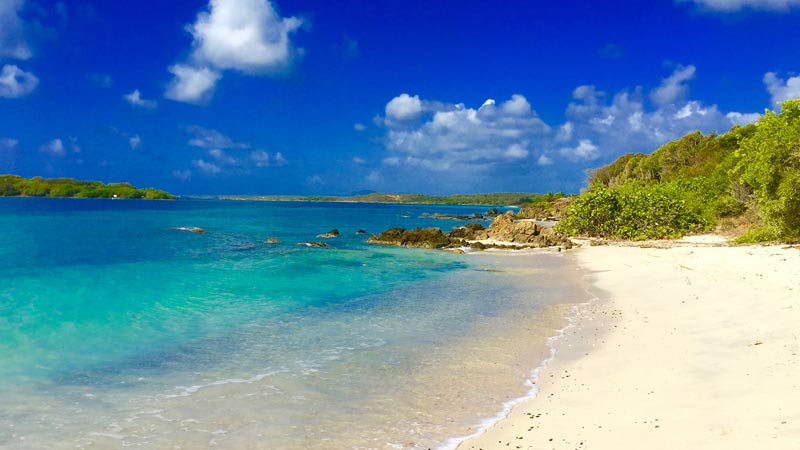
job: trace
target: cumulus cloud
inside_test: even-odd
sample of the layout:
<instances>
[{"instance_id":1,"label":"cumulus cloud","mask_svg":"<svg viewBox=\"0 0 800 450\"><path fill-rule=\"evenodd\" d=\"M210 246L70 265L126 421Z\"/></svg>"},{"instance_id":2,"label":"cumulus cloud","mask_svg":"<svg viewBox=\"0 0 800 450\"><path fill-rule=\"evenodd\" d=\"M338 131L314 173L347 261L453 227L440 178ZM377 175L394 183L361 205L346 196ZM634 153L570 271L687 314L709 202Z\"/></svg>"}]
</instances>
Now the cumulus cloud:
<instances>
[{"instance_id":1,"label":"cumulus cloud","mask_svg":"<svg viewBox=\"0 0 800 450\"><path fill-rule=\"evenodd\" d=\"M62 140L57 138L39 147L39 151L44 154L57 157L61 157L65 156L67 152Z\"/></svg>"},{"instance_id":2,"label":"cumulus cloud","mask_svg":"<svg viewBox=\"0 0 800 450\"><path fill-rule=\"evenodd\" d=\"M256 167L265 167L269 166L270 161L270 157L269 153L263 150L258 150L251 152L250 156Z\"/></svg>"},{"instance_id":3,"label":"cumulus cloud","mask_svg":"<svg viewBox=\"0 0 800 450\"><path fill-rule=\"evenodd\" d=\"M128 141L131 148L132 149L137 149L141 146L142 142L141 137L138 135L134 135L129 138Z\"/></svg>"},{"instance_id":4,"label":"cumulus cloud","mask_svg":"<svg viewBox=\"0 0 800 450\"><path fill-rule=\"evenodd\" d=\"M713 12L730 13L748 9L764 11L785 12L794 7L800 6L800 0L675 0L679 3L693 3L702 10Z\"/></svg>"},{"instance_id":5,"label":"cumulus cloud","mask_svg":"<svg viewBox=\"0 0 800 450\"><path fill-rule=\"evenodd\" d=\"M417 118L423 113L422 103L418 95L412 97L408 94L404 93L389 101L386 106L385 109L386 118L394 121L403 121Z\"/></svg>"},{"instance_id":6,"label":"cumulus cloud","mask_svg":"<svg viewBox=\"0 0 800 450\"><path fill-rule=\"evenodd\" d=\"M288 164L281 152L271 153L259 148L248 152L242 152L253 147L248 143L238 142L230 137L215 130L193 125L185 129L191 136L188 141L189 145L203 150L203 157L192 160L192 165L201 173L212 175L220 174L225 175L250 173L254 169L269 167L278 167Z\"/></svg>"},{"instance_id":7,"label":"cumulus cloud","mask_svg":"<svg viewBox=\"0 0 800 450\"><path fill-rule=\"evenodd\" d=\"M525 181L534 173L541 175L549 170L543 167L558 164L567 164L583 168L604 164L627 152L650 152L667 142L694 131L724 133L734 125L743 125L757 121L760 114L737 111L721 111L719 106L691 98L689 84L696 74L695 66L679 66L652 90L637 86L610 95L591 85L577 86L572 93L573 100L566 106L563 123L550 125L544 122L524 96L516 95L501 103L489 98L478 109L459 104L450 104L403 94L388 101L385 110L386 116L377 121L385 130L384 143L387 153L380 159L381 171L389 178L423 185L430 189L439 189L443 186L460 186L467 182L474 186L483 183L491 189L498 189L502 181L518 175L517 181ZM788 81L778 80L773 85L790 86Z\"/></svg>"},{"instance_id":8,"label":"cumulus cloud","mask_svg":"<svg viewBox=\"0 0 800 450\"><path fill-rule=\"evenodd\" d=\"M388 132L386 138L386 148L402 156L389 157L383 160L384 165L411 165L439 171L457 168L467 169L523 160L531 153L531 143L541 135L549 132L549 128L538 116L525 97L516 94L498 106L494 100L489 99L479 108L469 108L462 104L449 104L432 101L421 101L418 96L403 94L387 103L386 108Z\"/></svg>"},{"instance_id":9,"label":"cumulus cloud","mask_svg":"<svg viewBox=\"0 0 800 450\"><path fill-rule=\"evenodd\" d=\"M222 168L212 162L208 162L203 159L196 159L191 162L196 168L203 172L207 174L212 174L212 175L220 173L222 170Z\"/></svg>"},{"instance_id":10,"label":"cumulus cloud","mask_svg":"<svg viewBox=\"0 0 800 450\"><path fill-rule=\"evenodd\" d=\"M588 139L581 139L575 147L564 147L559 150L559 153L570 161L580 161L584 160L589 161L596 159L599 155L599 148Z\"/></svg>"},{"instance_id":11,"label":"cumulus cloud","mask_svg":"<svg viewBox=\"0 0 800 450\"><path fill-rule=\"evenodd\" d=\"M734 125L744 126L745 125L756 122L760 117L760 113L749 113L731 112L726 114L726 118Z\"/></svg>"},{"instance_id":12,"label":"cumulus cloud","mask_svg":"<svg viewBox=\"0 0 800 450\"><path fill-rule=\"evenodd\" d=\"M194 67L182 64L176 64L169 67L168 71L174 75L165 93L165 97L172 100L190 103L201 103L207 100L213 93L216 83L222 76L220 72L206 67Z\"/></svg>"},{"instance_id":13,"label":"cumulus cloud","mask_svg":"<svg viewBox=\"0 0 800 450\"><path fill-rule=\"evenodd\" d=\"M684 97L688 91L688 86L686 83L695 77L696 70L695 66L691 65L686 67L679 67L668 77L662 80L661 85L652 91L650 95L653 102L660 105L672 103Z\"/></svg>"},{"instance_id":14,"label":"cumulus cloud","mask_svg":"<svg viewBox=\"0 0 800 450\"><path fill-rule=\"evenodd\" d=\"M289 66L297 52L290 37L303 23L301 19L294 17L282 18L269 0L210 0L207 8L199 13L194 24L187 27L193 38L192 50L187 62L173 65L168 69L174 76L165 96L174 100L193 103L201 102L210 97L216 84L225 70L233 70L247 74L270 74L284 70Z\"/></svg>"},{"instance_id":15,"label":"cumulus cloud","mask_svg":"<svg viewBox=\"0 0 800 450\"><path fill-rule=\"evenodd\" d=\"M36 76L29 72L25 72L17 66L5 64L0 72L0 97L9 98L17 98L28 94L34 90L38 84L39 80Z\"/></svg>"},{"instance_id":16,"label":"cumulus cloud","mask_svg":"<svg viewBox=\"0 0 800 450\"><path fill-rule=\"evenodd\" d=\"M554 161L552 161L554 160L545 154L541 154L537 160L537 164L540 166L545 166L552 165Z\"/></svg>"},{"instance_id":17,"label":"cumulus cloud","mask_svg":"<svg viewBox=\"0 0 800 450\"><path fill-rule=\"evenodd\" d=\"M763 80L769 93L770 93L773 106L779 106L782 101L800 98L800 76L791 77L786 80L780 78L775 72L769 72L764 75Z\"/></svg>"},{"instance_id":18,"label":"cumulus cloud","mask_svg":"<svg viewBox=\"0 0 800 450\"><path fill-rule=\"evenodd\" d=\"M25 2L24 0L3 0L0 4L0 57L4 57L21 60L25 60L32 57L32 52L26 41L24 33L25 25L19 14Z\"/></svg>"},{"instance_id":19,"label":"cumulus cloud","mask_svg":"<svg viewBox=\"0 0 800 450\"><path fill-rule=\"evenodd\" d=\"M144 99L138 89L136 89L130 93L123 96L126 101L133 106L139 107L147 109L152 109L157 107L157 102L154 100Z\"/></svg>"},{"instance_id":20,"label":"cumulus cloud","mask_svg":"<svg viewBox=\"0 0 800 450\"><path fill-rule=\"evenodd\" d=\"M192 146L207 149L245 149L250 147L250 144L236 142L232 139L216 130L212 129L208 129L195 125L187 127L187 132L192 136L187 143Z\"/></svg>"},{"instance_id":21,"label":"cumulus cloud","mask_svg":"<svg viewBox=\"0 0 800 450\"><path fill-rule=\"evenodd\" d=\"M360 132L365 131L367 127L362 123L357 123L355 124L354 125L354 130Z\"/></svg>"}]
</instances>

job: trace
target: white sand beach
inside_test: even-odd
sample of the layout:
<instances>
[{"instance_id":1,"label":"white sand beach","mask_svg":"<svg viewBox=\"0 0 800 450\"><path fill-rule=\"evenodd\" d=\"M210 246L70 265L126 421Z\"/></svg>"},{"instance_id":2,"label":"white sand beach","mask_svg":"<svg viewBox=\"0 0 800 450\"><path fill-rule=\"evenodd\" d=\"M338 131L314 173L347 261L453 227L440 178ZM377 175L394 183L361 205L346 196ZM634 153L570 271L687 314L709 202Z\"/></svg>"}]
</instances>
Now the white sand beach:
<instances>
[{"instance_id":1,"label":"white sand beach","mask_svg":"<svg viewBox=\"0 0 800 450\"><path fill-rule=\"evenodd\" d=\"M626 246L599 246L576 249L574 255L591 274L600 299L583 309L574 326L556 345L557 353L551 364L540 373L538 395L517 405L508 416L484 433L461 444L458 449L800 449L800 248L787 246L718 246L717 241L688 240L669 248L646 248Z\"/></svg>"}]
</instances>

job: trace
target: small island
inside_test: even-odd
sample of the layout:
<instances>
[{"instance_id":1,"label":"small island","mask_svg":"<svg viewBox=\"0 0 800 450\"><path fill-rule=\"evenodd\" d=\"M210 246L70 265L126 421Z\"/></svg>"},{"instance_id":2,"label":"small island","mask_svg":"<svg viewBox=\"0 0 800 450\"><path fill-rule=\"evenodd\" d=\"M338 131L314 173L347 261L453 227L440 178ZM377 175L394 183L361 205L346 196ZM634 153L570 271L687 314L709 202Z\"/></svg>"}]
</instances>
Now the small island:
<instances>
[{"instance_id":1,"label":"small island","mask_svg":"<svg viewBox=\"0 0 800 450\"><path fill-rule=\"evenodd\" d=\"M128 183L111 183L105 184L98 181L88 181L65 178L57 178L47 179L40 177L35 177L28 179L13 175L0 175L0 196L9 197L43 197L66 198L91 198L124 199L170 200L177 198L167 192L151 188L139 189Z\"/></svg>"}]
</instances>

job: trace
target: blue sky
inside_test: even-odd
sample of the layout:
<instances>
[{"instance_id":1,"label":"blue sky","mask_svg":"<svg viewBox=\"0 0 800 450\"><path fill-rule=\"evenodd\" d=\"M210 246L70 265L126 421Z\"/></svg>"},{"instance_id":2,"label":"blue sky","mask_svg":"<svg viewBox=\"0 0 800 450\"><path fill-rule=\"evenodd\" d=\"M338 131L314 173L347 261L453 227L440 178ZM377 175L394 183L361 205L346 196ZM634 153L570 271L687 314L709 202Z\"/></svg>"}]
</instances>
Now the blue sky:
<instances>
[{"instance_id":1,"label":"blue sky","mask_svg":"<svg viewBox=\"0 0 800 450\"><path fill-rule=\"evenodd\" d=\"M800 96L800 0L710 0L507 2L469 0L460 2L399 1L223 0L107 2L91 1L0 0L0 173L122 181L183 194L345 194L361 190L437 193L580 190L587 171L632 150L647 152L692 130L721 132L756 119L765 108L776 109L779 101Z\"/></svg>"}]
</instances>

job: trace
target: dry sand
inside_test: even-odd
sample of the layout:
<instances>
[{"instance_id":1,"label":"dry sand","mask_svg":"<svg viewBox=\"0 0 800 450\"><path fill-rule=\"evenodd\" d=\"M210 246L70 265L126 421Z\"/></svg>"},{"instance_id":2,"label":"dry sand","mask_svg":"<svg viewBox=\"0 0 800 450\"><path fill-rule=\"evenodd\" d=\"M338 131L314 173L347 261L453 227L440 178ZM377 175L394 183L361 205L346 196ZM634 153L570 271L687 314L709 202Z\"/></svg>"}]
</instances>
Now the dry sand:
<instances>
[{"instance_id":1,"label":"dry sand","mask_svg":"<svg viewBox=\"0 0 800 450\"><path fill-rule=\"evenodd\" d=\"M719 243L700 240L669 248L647 248L607 246L581 248L574 252L581 265L591 272L600 299L584 308L573 327L556 345L556 358L540 373L538 395L515 406L510 415L484 433L461 444L460 449L800 449L800 249L788 247L719 247Z\"/></svg>"}]
</instances>

